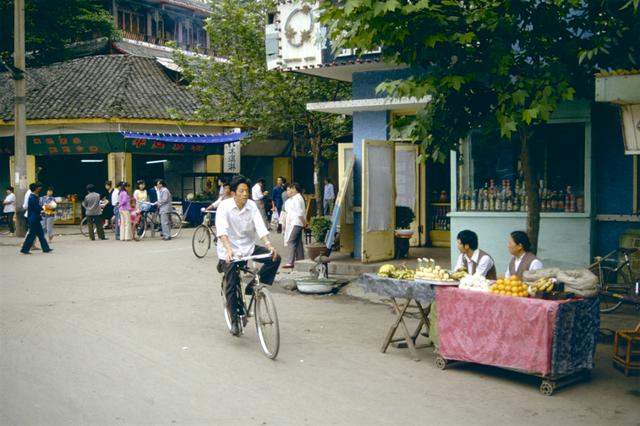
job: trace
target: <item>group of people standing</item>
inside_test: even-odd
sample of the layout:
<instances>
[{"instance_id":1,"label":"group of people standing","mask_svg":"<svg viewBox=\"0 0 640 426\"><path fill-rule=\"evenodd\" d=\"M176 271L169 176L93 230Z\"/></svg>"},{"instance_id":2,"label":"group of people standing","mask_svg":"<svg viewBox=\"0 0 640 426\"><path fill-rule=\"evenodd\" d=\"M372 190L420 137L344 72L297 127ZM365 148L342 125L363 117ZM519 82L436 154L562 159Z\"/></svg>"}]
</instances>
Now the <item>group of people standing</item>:
<instances>
[{"instance_id":1,"label":"group of people standing","mask_svg":"<svg viewBox=\"0 0 640 426\"><path fill-rule=\"evenodd\" d=\"M106 239L103 228L103 221L108 224L112 219L116 240L127 241L133 240L136 225L146 213L157 210L160 215L163 240L171 240L171 223L170 219L172 196L163 179L157 179L154 187L147 191L146 184L143 180L136 181L137 189L131 194L129 182L121 181L114 188L111 180L105 183L105 191L101 196L95 191L95 187L91 184L86 187L87 193L83 202L86 213L89 230L89 237L93 240L95 236L93 229L95 225L99 239Z\"/></svg>"}]
</instances>

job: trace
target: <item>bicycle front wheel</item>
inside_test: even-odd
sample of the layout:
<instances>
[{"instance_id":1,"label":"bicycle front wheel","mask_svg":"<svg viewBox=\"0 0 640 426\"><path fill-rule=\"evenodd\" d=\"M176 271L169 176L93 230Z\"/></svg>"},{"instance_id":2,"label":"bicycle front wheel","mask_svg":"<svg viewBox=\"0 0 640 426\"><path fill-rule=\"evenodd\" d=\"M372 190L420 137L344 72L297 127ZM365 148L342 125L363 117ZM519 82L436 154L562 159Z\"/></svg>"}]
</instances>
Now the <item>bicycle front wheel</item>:
<instances>
[{"instance_id":1,"label":"bicycle front wheel","mask_svg":"<svg viewBox=\"0 0 640 426\"><path fill-rule=\"evenodd\" d=\"M87 218L86 216L81 220L80 225L80 230L82 235L86 237L89 235L88 230Z\"/></svg>"},{"instance_id":2,"label":"bicycle front wheel","mask_svg":"<svg viewBox=\"0 0 640 426\"><path fill-rule=\"evenodd\" d=\"M263 352L268 358L273 360L278 356L280 341L279 324L275 304L272 295L268 289L263 287L256 290L255 301L255 318L257 333L260 345Z\"/></svg>"},{"instance_id":3,"label":"bicycle front wheel","mask_svg":"<svg viewBox=\"0 0 640 426\"><path fill-rule=\"evenodd\" d=\"M182 220L179 214L175 212L170 213L171 229L171 238L176 238L180 235L182 226Z\"/></svg>"},{"instance_id":4,"label":"bicycle front wheel","mask_svg":"<svg viewBox=\"0 0 640 426\"><path fill-rule=\"evenodd\" d=\"M192 239L192 246L193 252L196 257L201 258L205 257L211 245L211 236L208 228L204 225L199 225L195 230Z\"/></svg>"},{"instance_id":5,"label":"bicycle front wheel","mask_svg":"<svg viewBox=\"0 0 640 426\"><path fill-rule=\"evenodd\" d=\"M616 269L608 267L601 267L601 277L602 283L601 290L607 292L621 295L623 296L628 294L630 287L630 281L624 271L617 271ZM600 313L610 313L615 311L622 305L622 301L618 298L613 297L605 294L600 294Z\"/></svg>"}]
</instances>

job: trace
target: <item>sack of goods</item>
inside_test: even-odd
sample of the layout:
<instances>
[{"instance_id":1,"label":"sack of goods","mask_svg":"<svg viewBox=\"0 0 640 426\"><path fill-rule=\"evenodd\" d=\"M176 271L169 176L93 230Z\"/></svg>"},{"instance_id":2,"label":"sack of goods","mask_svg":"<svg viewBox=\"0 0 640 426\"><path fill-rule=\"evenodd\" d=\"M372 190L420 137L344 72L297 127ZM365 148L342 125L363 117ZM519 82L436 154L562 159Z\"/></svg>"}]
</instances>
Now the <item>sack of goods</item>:
<instances>
[{"instance_id":1,"label":"sack of goods","mask_svg":"<svg viewBox=\"0 0 640 426\"><path fill-rule=\"evenodd\" d=\"M564 283L564 291L568 293L573 293L580 296L587 297L595 296L597 293L598 278L590 271L586 269L579 269L575 270L570 270L560 271L557 276L557 280Z\"/></svg>"}]
</instances>

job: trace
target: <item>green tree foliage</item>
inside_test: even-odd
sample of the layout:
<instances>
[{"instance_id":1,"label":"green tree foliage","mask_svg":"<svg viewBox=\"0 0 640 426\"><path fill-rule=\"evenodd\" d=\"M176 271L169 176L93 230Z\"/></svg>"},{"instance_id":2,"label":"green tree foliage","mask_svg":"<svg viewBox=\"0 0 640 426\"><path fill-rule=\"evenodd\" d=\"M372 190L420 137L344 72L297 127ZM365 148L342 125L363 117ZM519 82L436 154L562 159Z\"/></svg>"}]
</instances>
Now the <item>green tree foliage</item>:
<instances>
[{"instance_id":1,"label":"green tree foliage","mask_svg":"<svg viewBox=\"0 0 640 426\"><path fill-rule=\"evenodd\" d=\"M176 60L183 69L183 76L203 104L199 112L201 118L238 122L251 131L251 140L262 140L273 136L291 138L298 151L307 151L314 158L314 172L319 174L323 159L333 157L336 149L335 139L349 132L351 122L343 117L306 111L307 102L330 101L349 98L350 88L345 84L300 74L267 71L265 49L265 29L267 13L275 8L273 3L254 0L222 0L211 3L212 12L206 23L206 29L209 35L213 58L203 58L178 54ZM315 185L315 196L320 200L320 183Z\"/></svg>"},{"instance_id":2,"label":"green tree foliage","mask_svg":"<svg viewBox=\"0 0 640 426\"><path fill-rule=\"evenodd\" d=\"M368 50L382 45L386 60L410 65L417 71L412 78L383 83L378 89L394 96L432 96L431 105L413 118L401 122L398 131L423 144L427 158L443 161L448 150L457 148L459 140L475 129L498 129L504 138L519 137L522 148L522 159L529 205L528 232L536 248L539 225L539 207L537 183L529 158L539 124L547 122L559 103L576 98L594 99L593 74L599 70L610 68L632 68L640 66L640 21L636 1L622 0L385 0L341 0L321 3L321 19L328 27L335 46Z\"/></svg>"},{"instance_id":3,"label":"green tree foliage","mask_svg":"<svg viewBox=\"0 0 640 426\"><path fill-rule=\"evenodd\" d=\"M107 8L111 2L106 0L25 0L25 37L26 51L30 53L28 60L29 64L35 65L49 63L67 59L67 53L64 47L72 43L113 35L113 20ZM13 54L13 30L14 4L13 0L0 0L0 54L5 61L9 61Z\"/></svg>"}]
</instances>

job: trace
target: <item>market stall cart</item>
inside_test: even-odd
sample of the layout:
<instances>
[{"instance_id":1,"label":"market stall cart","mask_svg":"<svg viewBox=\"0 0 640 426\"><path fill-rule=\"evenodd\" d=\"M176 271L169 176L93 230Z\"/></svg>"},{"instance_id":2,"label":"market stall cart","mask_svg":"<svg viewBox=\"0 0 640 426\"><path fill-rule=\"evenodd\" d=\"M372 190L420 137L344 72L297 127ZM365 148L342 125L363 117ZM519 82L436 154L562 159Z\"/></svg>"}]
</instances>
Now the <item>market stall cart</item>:
<instances>
[{"instance_id":1,"label":"market stall cart","mask_svg":"<svg viewBox=\"0 0 640 426\"><path fill-rule=\"evenodd\" d=\"M502 296L494 294L451 287L439 287L436 291L436 301L438 308L438 322L439 344L436 367L444 369L454 361L468 362L504 368L542 377L540 392L549 396L558 388L589 377L590 370L594 368L599 319L598 298L583 298L563 300L548 300L531 298Z\"/></svg>"}]
</instances>

